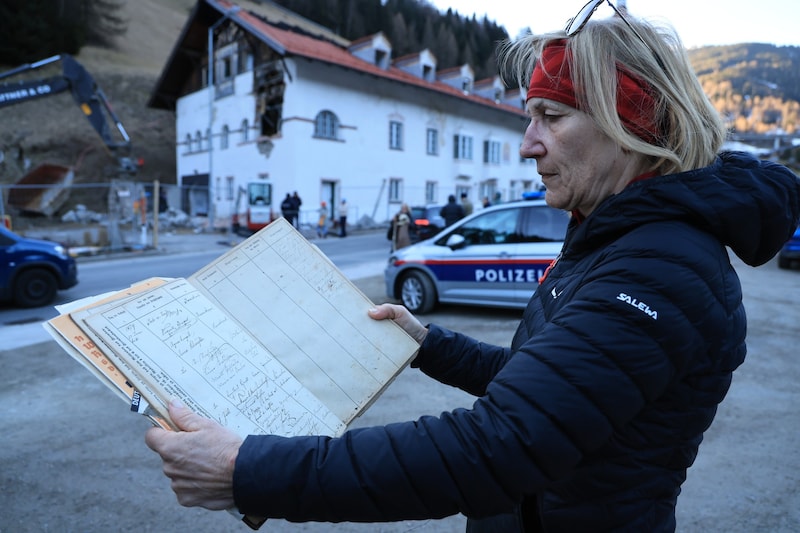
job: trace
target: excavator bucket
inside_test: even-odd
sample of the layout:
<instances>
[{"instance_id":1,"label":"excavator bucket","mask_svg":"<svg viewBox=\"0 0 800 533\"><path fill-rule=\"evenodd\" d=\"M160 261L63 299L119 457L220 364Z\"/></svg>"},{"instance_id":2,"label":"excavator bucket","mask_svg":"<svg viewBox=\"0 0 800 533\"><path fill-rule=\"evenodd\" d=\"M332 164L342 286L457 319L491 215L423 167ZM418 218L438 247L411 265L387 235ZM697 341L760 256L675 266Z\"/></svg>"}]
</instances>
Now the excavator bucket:
<instances>
[{"instance_id":1,"label":"excavator bucket","mask_svg":"<svg viewBox=\"0 0 800 533\"><path fill-rule=\"evenodd\" d=\"M38 166L18 180L14 186L10 188L8 196L8 205L22 214L46 216L52 216L62 207L69 197L70 188L74 180L74 171L70 168L52 164L43 164Z\"/></svg>"}]
</instances>

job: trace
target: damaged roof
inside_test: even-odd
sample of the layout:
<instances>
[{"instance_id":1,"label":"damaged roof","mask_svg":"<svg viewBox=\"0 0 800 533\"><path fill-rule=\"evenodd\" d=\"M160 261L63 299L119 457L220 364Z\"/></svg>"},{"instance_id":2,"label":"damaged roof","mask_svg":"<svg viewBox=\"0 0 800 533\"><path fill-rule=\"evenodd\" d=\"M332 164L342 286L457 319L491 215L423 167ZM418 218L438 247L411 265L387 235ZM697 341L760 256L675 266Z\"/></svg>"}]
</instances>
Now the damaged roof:
<instances>
[{"instance_id":1,"label":"damaged roof","mask_svg":"<svg viewBox=\"0 0 800 533\"><path fill-rule=\"evenodd\" d=\"M186 81L199 67L208 50L208 28L226 17L271 48L282 57L301 57L314 61L318 61L384 79L437 92L495 109L499 109L518 115L525 115L520 108L491 100L474 94L466 94L461 90L439 81L427 81L393 66L385 69L355 56L347 50L352 43L324 27L270 2L256 3L245 0L235 3L225 0L198 0L190 15L165 66L148 103L150 107L173 110Z\"/></svg>"}]
</instances>

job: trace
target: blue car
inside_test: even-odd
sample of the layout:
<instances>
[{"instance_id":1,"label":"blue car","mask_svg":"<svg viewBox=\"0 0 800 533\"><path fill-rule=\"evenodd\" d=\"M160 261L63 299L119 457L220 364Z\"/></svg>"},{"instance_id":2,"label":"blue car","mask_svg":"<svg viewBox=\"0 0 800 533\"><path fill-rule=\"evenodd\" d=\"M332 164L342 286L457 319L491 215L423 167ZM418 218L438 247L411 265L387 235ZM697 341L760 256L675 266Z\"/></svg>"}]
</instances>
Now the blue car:
<instances>
[{"instance_id":1,"label":"blue car","mask_svg":"<svg viewBox=\"0 0 800 533\"><path fill-rule=\"evenodd\" d=\"M538 284L539 279L561 250L569 219L567 212L550 208L542 198L501 204L477 211L446 228L431 238L393 252L384 273L387 297L400 300L412 313L424 314L432 311L437 303L454 303L470 305L516 308L524 308Z\"/></svg>"},{"instance_id":2,"label":"blue car","mask_svg":"<svg viewBox=\"0 0 800 533\"><path fill-rule=\"evenodd\" d=\"M791 238L787 241L781 249L778 255L778 266L784 269L788 269L792 267L793 263L800 262L800 227L798 227Z\"/></svg>"},{"instance_id":3,"label":"blue car","mask_svg":"<svg viewBox=\"0 0 800 533\"><path fill-rule=\"evenodd\" d=\"M66 249L58 243L37 239L25 238L0 225L0 301L9 301L20 307L38 307L48 304L54 300L58 290L64 290L78 284L76 260L69 255Z\"/></svg>"}]
</instances>

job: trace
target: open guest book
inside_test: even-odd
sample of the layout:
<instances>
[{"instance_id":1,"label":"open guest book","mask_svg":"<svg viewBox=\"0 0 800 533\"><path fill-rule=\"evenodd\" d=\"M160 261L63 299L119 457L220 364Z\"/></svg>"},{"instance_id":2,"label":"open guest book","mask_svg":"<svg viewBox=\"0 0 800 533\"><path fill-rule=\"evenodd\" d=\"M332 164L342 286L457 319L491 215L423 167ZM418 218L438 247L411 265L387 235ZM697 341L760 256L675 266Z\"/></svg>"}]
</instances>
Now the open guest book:
<instances>
[{"instance_id":1,"label":"open guest book","mask_svg":"<svg viewBox=\"0 0 800 533\"><path fill-rule=\"evenodd\" d=\"M414 357L420 345L391 320L374 321L366 313L373 303L339 271L333 263L283 218L276 220L185 280L150 278L121 291L81 300L58 308L60 315L43 324L58 343L135 410L162 427L175 429L168 416L167 403L175 397L197 413L215 420L243 437L254 434L339 436L366 409ZM252 528L261 525L251 517L243 517Z\"/></svg>"}]
</instances>

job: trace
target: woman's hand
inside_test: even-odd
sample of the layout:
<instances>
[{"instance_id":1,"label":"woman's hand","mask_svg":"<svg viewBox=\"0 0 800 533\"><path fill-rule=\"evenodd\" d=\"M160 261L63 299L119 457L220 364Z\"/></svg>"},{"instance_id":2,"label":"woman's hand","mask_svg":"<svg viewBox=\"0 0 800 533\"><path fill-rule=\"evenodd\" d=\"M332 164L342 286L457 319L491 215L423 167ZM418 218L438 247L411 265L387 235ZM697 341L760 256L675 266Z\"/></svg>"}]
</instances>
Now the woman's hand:
<instances>
[{"instance_id":1,"label":"woman's hand","mask_svg":"<svg viewBox=\"0 0 800 533\"><path fill-rule=\"evenodd\" d=\"M411 314L404 306L386 303L369 310L368 314L373 319L378 320L391 319L420 344L422 344L429 330L424 327L418 319Z\"/></svg>"},{"instance_id":2,"label":"woman's hand","mask_svg":"<svg viewBox=\"0 0 800 533\"><path fill-rule=\"evenodd\" d=\"M237 435L213 421L196 414L178 402L170 402L168 414L180 431L171 431L153 427L147 430L145 440L147 446L160 455L163 462L163 472L172 480L171 486L180 504L187 507L199 506L212 510L221 510L234 508L233 489L233 474L235 463L242 440Z\"/></svg>"}]
</instances>

